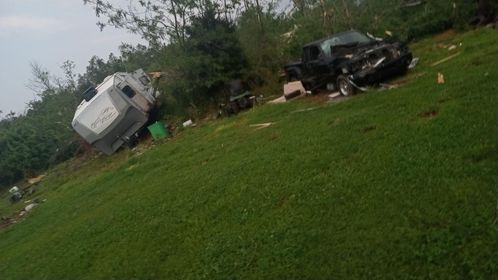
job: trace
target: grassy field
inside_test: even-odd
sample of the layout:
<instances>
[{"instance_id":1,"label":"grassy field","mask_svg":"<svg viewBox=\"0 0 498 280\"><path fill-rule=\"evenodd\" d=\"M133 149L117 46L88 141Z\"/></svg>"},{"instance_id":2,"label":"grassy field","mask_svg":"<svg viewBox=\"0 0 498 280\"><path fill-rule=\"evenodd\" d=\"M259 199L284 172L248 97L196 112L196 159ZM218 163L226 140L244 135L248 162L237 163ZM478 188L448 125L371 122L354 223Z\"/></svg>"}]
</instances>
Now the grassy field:
<instances>
[{"instance_id":1,"label":"grassy field","mask_svg":"<svg viewBox=\"0 0 498 280\"><path fill-rule=\"evenodd\" d=\"M84 162L72 161L53 170L39 188L38 196L47 200L32 211L23 221L0 232L0 279L496 279L498 254L496 215L497 191L497 31L485 28L457 35L448 34L422 40L410 46L420 61L416 68L398 81L402 86L394 90L368 92L338 103L321 103L311 98L280 105L266 105L232 118L206 123L182 132L178 137L155 145L143 153L124 151L116 155ZM458 52L458 56L433 68L432 63ZM271 126L259 129L249 125L272 122ZM437 72L444 74L445 84L437 84ZM460 43L456 50L449 51L444 46ZM11 208L4 205L0 209L6 212Z\"/></svg>"}]
</instances>

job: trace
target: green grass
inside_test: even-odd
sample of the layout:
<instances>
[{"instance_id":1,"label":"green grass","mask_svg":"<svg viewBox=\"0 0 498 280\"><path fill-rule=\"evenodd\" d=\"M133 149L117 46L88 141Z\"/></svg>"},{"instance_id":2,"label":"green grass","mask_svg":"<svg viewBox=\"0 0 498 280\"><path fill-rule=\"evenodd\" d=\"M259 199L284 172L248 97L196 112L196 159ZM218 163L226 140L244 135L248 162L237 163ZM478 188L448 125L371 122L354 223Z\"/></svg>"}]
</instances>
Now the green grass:
<instances>
[{"instance_id":1,"label":"green grass","mask_svg":"<svg viewBox=\"0 0 498 280\"><path fill-rule=\"evenodd\" d=\"M480 29L445 39L442 43L463 43L462 47L452 52L436 47L435 38L425 39L411 46L415 54L421 58L419 65L401 80L407 81L400 89L379 92L373 91L336 104L322 104L308 99L279 105L266 105L232 118L208 123L185 131L176 138L155 146L140 156L126 150L110 158L102 157L74 168L74 162L53 171L40 188L39 196L48 199L20 223L0 232L0 279L494 279L497 275L496 187L497 183L497 39L495 29ZM457 51L462 52L459 56L433 68L430 64ZM271 127L256 130L248 125L263 122L275 122ZM436 84L437 71L445 75L446 84ZM312 106L314 110L295 112Z\"/></svg>"}]
</instances>

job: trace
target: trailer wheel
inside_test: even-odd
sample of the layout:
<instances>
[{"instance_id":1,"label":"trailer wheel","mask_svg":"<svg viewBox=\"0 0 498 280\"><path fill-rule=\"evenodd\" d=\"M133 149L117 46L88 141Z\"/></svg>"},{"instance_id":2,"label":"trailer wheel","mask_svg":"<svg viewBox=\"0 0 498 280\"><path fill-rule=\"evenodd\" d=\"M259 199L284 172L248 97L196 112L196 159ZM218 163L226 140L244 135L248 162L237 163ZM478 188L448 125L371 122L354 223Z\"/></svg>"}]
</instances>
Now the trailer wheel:
<instances>
[{"instance_id":1,"label":"trailer wheel","mask_svg":"<svg viewBox=\"0 0 498 280\"><path fill-rule=\"evenodd\" d=\"M132 149L138 144L139 140L139 137L137 132L136 134L134 134L127 139L126 138L125 145L128 149Z\"/></svg>"},{"instance_id":2,"label":"trailer wheel","mask_svg":"<svg viewBox=\"0 0 498 280\"><path fill-rule=\"evenodd\" d=\"M355 93L355 89L351 83L349 81L344 75L339 75L337 78L337 83L336 81L337 88L338 88L341 95L346 96L350 96L354 94Z\"/></svg>"}]
</instances>

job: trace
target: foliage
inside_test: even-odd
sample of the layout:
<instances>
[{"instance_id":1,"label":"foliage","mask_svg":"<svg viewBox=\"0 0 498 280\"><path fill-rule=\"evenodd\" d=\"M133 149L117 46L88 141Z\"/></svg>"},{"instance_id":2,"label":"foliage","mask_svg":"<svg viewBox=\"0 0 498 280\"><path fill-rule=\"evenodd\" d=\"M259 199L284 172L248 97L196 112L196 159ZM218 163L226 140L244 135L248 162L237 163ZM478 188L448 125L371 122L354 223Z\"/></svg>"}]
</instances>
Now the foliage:
<instances>
[{"instance_id":1,"label":"foliage","mask_svg":"<svg viewBox=\"0 0 498 280\"><path fill-rule=\"evenodd\" d=\"M281 2L272 0L205 0L201 1L183 0L162 0L132 1L121 7L118 2L99 0L83 0L93 8L100 19L99 27L108 25L125 29L140 35L147 40L148 46L123 44L118 55L111 54L105 59L94 56L90 60L85 72L77 76L73 71L75 63L67 62L63 64L64 78L52 77L41 65L32 64L34 79L27 84L37 95L38 99L30 103L24 114L7 113L0 123L0 185L8 185L23 176L39 172L54 162L70 157L78 147L69 128L71 114L79 100L79 93L102 82L105 77L116 72L133 71L139 67L148 72L163 72L163 78L156 83L161 93L156 117L178 120L203 118L226 100L226 83L232 79L242 78L250 84L254 93L265 95L281 94L280 71L283 65L292 60L299 59L302 44L352 27L381 37L391 30L395 37L406 40L423 37L449 28L463 28L476 10L474 1L458 0L450 2L441 0L425 1L420 6L406 7L406 0L292 0L291 9L283 10Z\"/></svg>"},{"instance_id":2,"label":"foliage","mask_svg":"<svg viewBox=\"0 0 498 280\"><path fill-rule=\"evenodd\" d=\"M481 29L453 37L427 38L411 46L414 52L422 58L416 68L394 83L404 83L400 88L379 92L373 90L340 103L324 104L308 99L277 105L265 105L234 117L206 123L185 131L176 139L154 145L145 152L127 151L85 162L73 160L51 171L37 193L48 200L36 208L21 222L0 232L0 274L3 279L375 279L495 279L497 274L496 198L498 137L496 133L496 68L497 37L494 29ZM446 49L437 46L461 43L459 56L435 67L430 64L452 54ZM255 130L250 124L273 122L272 126ZM445 73L446 84L436 84L437 72Z\"/></svg>"},{"instance_id":3,"label":"foliage","mask_svg":"<svg viewBox=\"0 0 498 280\"><path fill-rule=\"evenodd\" d=\"M68 60L62 67L66 74L66 80L54 79L45 69L34 63L32 67L35 76L31 84L32 88L38 92L39 99L29 102L25 114L21 115L12 114L0 121L0 187L10 184L26 176L31 176L45 169L51 164L58 162L74 155L75 149L66 149L73 144L74 134L70 126L71 120L78 100L74 93L74 76L73 72L74 64Z\"/></svg>"}]
</instances>

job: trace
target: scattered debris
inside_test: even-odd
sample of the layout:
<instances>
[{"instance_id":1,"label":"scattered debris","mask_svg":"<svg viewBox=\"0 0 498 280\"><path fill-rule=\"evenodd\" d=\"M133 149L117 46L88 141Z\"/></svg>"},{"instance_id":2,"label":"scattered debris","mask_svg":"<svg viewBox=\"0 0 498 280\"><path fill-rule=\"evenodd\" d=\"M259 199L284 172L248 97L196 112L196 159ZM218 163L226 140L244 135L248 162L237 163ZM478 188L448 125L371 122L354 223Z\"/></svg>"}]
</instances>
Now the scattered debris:
<instances>
[{"instance_id":1,"label":"scattered debris","mask_svg":"<svg viewBox=\"0 0 498 280\"><path fill-rule=\"evenodd\" d=\"M398 88L401 85L397 84L391 84L385 83L381 83L379 84L380 88L379 91L387 90L392 89Z\"/></svg>"},{"instance_id":2,"label":"scattered debris","mask_svg":"<svg viewBox=\"0 0 498 280\"><path fill-rule=\"evenodd\" d=\"M266 128L274 124L273 122L267 122L269 123L254 124L248 125L251 127L255 127L253 128L259 129Z\"/></svg>"},{"instance_id":3,"label":"scattered debris","mask_svg":"<svg viewBox=\"0 0 498 280\"><path fill-rule=\"evenodd\" d=\"M335 99L341 96L342 95L338 92L335 92L328 95L329 100Z\"/></svg>"},{"instance_id":4,"label":"scattered debris","mask_svg":"<svg viewBox=\"0 0 498 280\"><path fill-rule=\"evenodd\" d=\"M391 37L393 36L393 33L391 31L387 30L386 29L385 34Z\"/></svg>"},{"instance_id":5,"label":"scattered debris","mask_svg":"<svg viewBox=\"0 0 498 280\"><path fill-rule=\"evenodd\" d=\"M285 39L286 41L290 42L290 41L294 36L295 34L298 30L300 26L295 24L294 23L293 29L281 35L281 37Z\"/></svg>"},{"instance_id":6,"label":"scattered debris","mask_svg":"<svg viewBox=\"0 0 498 280\"><path fill-rule=\"evenodd\" d=\"M286 95L284 95L285 99L288 100L295 98L302 95L299 91L293 91Z\"/></svg>"},{"instance_id":7,"label":"scattered debris","mask_svg":"<svg viewBox=\"0 0 498 280\"><path fill-rule=\"evenodd\" d=\"M309 108L301 109L293 111L290 113L295 113L306 112L315 110L319 108L320 107L311 107Z\"/></svg>"},{"instance_id":8,"label":"scattered debris","mask_svg":"<svg viewBox=\"0 0 498 280\"><path fill-rule=\"evenodd\" d=\"M286 101L285 96L281 96L281 97L275 99L268 102L269 103L274 104L285 103Z\"/></svg>"},{"instance_id":9,"label":"scattered debris","mask_svg":"<svg viewBox=\"0 0 498 280\"><path fill-rule=\"evenodd\" d=\"M166 74L163 72L149 72L148 75L149 73L149 77L150 75L152 79L157 79L161 78L163 74Z\"/></svg>"},{"instance_id":10,"label":"scattered debris","mask_svg":"<svg viewBox=\"0 0 498 280\"><path fill-rule=\"evenodd\" d=\"M438 113L439 112L435 109L425 112L420 113L417 115L421 118L431 118L435 117Z\"/></svg>"},{"instance_id":11,"label":"scattered debris","mask_svg":"<svg viewBox=\"0 0 498 280\"><path fill-rule=\"evenodd\" d=\"M456 36L457 34L457 33L454 29L450 29L446 31L435 36L434 39L437 42L447 41L452 38Z\"/></svg>"},{"instance_id":12,"label":"scattered debris","mask_svg":"<svg viewBox=\"0 0 498 280\"><path fill-rule=\"evenodd\" d=\"M442 73L438 72L437 75L437 83L440 84L444 84L445 82L444 75Z\"/></svg>"},{"instance_id":13,"label":"scattered debris","mask_svg":"<svg viewBox=\"0 0 498 280\"><path fill-rule=\"evenodd\" d=\"M27 212L31 212L30 211L39 204L36 203L32 203L28 205L23 209Z\"/></svg>"},{"instance_id":14,"label":"scattered debris","mask_svg":"<svg viewBox=\"0 0 498 280\"><path fill-rule=\"evenodd\" d=\"M420 58L417 57L413 58L408 67L408 69L413 69L418 63L419 59Z\"/></svg>"},{"instance_id":15,"label":"scattered debris","mask_svg":"<svg viewBox=\"0 0 498 280\"><path fill-rule=\"evenodd\" d=\"M15 186L8 190L11 195L9 199L10 202L13 203L17 202L21 200L23 196L22 191L18 188L20 187Z\"/></svg>"},{"instance_id":16,"label":"scattered debris","mask_svg":"<svg viewBox=\"0 0 498 280\"><path fill-rule=\"evenodd\" d=\"M183 122L182 126L185 127L193 126L194 124L192 120L190 119L188 120L184 122Z\"/></svg>"},{"instance_id":17,"label":"scattered debris","mask_svg":"<svg viewBox=\"0 0 498 280\"><path fill-rule=\"evenodd\" d=\"M377 41L382 41L382 38L376 37L368 32L367 31L366 35L373 39Z\"/></svg>"},{"instance_id":18,"label":"scattered debris","mask_svg":"<svg viewBox=\"0 0 498 280\"><path fill-rule=\"evenodd\" d=\"M156 121L156 122L148 126L147 127L153 139L156 140L167 137L171 136L170 135L169 129L167 127L162 121Z\"/></svg>"},{"instance_id":19,"label":"scattered debris","mask_svg":"<svg viewBox=\"0 0 498 280\"><path fill-rule=\"evenodd\" d=\"M278 104L287 102L289 100L306 95L307 93L302 84L301 81L293 81L285 84L284 84L283 88L283 92L284 92L282 96L270 101L269 102L269 103L274 104Z\"/></svg>"},{"instance_id":20,"label":"scattered debris","mask_svg":"<svg viewBox=\"0 0 498 280\"><path fill-rule=\"evenodd\" d=\"M3 228L10 226L11 224L15 224L16 222L16 220L12 218L8 217L1 217L0 220L0 229Z\"/></svg>"},{"instance_id":21,"label":"scattered debris","mask_svg":"<svg viewBox=\"0 0 498 280\"><path fill-rule=\"evenodd\" d=\"M448 48L449 51L456 49L458 47L455 45L450 45Z\"/></svg>"},{"instance_id":22,"label":"scattered debris","mask_svg":"<svg viewBox=\"0 0 498 280\"><path fill-rule=\"evenodd\" d=\"M461 52L458 52L454 54L447 57L436 62L430 65L433 67L445 62L452 59L457 56L461 54Z\"/></svg>"},{"instance_id":23,"label":"scattered debris","mask_svg":"<svg viewBox=\"0 0 498 280\"><path fill-rule=\"evenodd\" d=\"M12 187L10 190L9 188L9 193L13 194L17 192L19 192L19 187L16 186Z\"/></svg>"},{"instance_id":24,"label":"scattered debris","mask_svg":"<svg viewBox=\"0 0 498 280\"><path fill-rule=\"evenodd\" d=\"M38 183L41 182L44 177L46 177L46 174L42 174L42 175L36 177L30 178L27 180L29 184L33 185Z\"/></svg>"},{"instance_id":25,"label":"scattered debris","mask_svg":"<svg viewBox=\"0 0 498 280\"><path fill-rule=\"evenodd\" d=\"M302 81L294 81L284 84L284 87L283 85L284 96L286 100L289 100L296 97L305 95L306 91L303 86L301 82Z\"/></svg>"}]
</instances>

